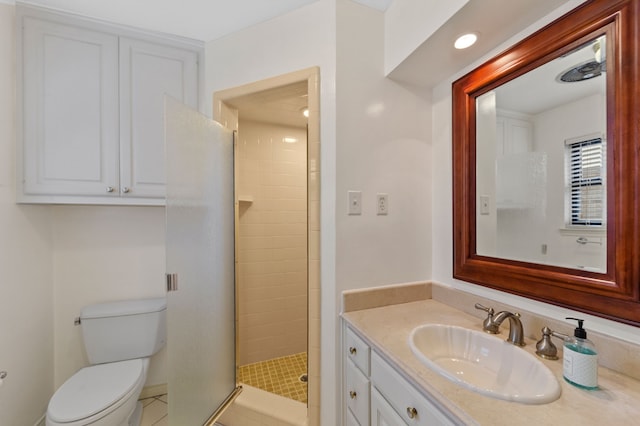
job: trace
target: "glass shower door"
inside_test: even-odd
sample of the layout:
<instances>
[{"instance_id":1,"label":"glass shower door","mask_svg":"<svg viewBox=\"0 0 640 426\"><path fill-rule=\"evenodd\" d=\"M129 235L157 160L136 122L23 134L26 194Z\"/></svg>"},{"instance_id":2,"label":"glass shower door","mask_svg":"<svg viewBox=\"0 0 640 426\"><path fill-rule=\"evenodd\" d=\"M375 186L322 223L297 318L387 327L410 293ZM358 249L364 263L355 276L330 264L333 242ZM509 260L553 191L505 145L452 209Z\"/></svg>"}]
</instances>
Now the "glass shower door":
<instances>
[{"instance_id":1,"label":"glass shower door","mask_svg":"<svg viewBox=\"0 0 640 426\"><path fill-rule=\"evenodd\" d=\"M210 424L213 415L237 394L235 366L234 215L233 156L233 133L172 98L165 97L165 130L167 170L166 233L167 300L168 410L169 424L173 426Z\"/></svg>"}]
</instances>

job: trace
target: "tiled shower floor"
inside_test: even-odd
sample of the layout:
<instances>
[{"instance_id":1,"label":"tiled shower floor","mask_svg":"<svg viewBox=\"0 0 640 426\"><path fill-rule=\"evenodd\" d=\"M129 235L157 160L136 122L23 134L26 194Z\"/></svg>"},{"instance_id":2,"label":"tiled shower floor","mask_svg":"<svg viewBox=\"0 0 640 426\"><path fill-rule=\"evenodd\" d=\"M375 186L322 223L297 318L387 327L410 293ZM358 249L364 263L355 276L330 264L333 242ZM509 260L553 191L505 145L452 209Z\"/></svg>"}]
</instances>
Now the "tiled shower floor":
<instances>
[{"instance_id":1,"label":"tiled shower floor","mask_svg":"<svg viewBox=\"0 0 640 426\"><path fill-rule=\"evenodd\" d=\"M268 360L256 363L240 366L238 370L238 382L251 386L295 400L307 404L307 383L300 380L300 377L307 374L307 352L282 357Z\"/></svg>"}]
</instances>

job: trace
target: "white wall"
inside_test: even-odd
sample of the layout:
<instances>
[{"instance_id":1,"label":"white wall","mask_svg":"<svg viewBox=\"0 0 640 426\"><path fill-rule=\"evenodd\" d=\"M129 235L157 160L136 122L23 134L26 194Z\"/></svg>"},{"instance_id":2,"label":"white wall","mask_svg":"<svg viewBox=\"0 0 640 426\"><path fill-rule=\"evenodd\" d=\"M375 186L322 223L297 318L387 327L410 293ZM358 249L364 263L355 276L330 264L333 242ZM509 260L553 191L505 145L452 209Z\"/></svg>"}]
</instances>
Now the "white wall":
<instances>
[{"instance_id":1,"label":"white wall","mask_svg":"<svg viewBox=\"0 0 640 426\"><path fill-rule=\"evenodd\" d=\"M347 0L338 0L337 5L336 136L336 296L333 302L339 307L343 290L385 285L393 283L426 280L431 276L431 146L429 140L431 126L428 96L420 96L417 89L406 88L384 77L384 15L378 11ZM362 215L347 216L347 194L349 190L362 190ZM376 215L376 193L388 193L388 216ZM335 336L340 336L339 330L335 329ZM338 321L328 317L326 321ZM332 201L322 198L323 203Z\"/></svg>"},{"instance_id":2,"label":"white wall","mask_svg":"<svg viewBox=\"0 0 640 426\"><path fill-rule=\"evenodd\" d=\"M595 134L601 136L606 135L606 119L605 98L599 94L595 94L576 101L565 104L536 115L534 120L535 132L534 144L536 151L546 152L548 160L547 203L546 217L548 222L547 231L545 236L548 247L548 258L558 259L559 264L574 267L581 265L606 270L606 237L602 245L594 244L581 245L576 242L577 234L563 235L558 231L565 227L565 187L554 183L565 181L565 140ZM583 235L591 240L599 240L598 235L591 235L587 232Z\"/></svg>"},{"instance_id":3,"label":"white wall","mask_svg":"<svg viewBox=\"0 0 640 426\"><path fill-rule=\"evenodd\" d=\"M486 56L442 82L433 89L432 130L433 154L433 181L440 184L433 187L433 257L433 281L508 304L546 316L557 318L576 315L587 320L588 328L613 337L640 344L640 338L637 328L557 307L460 281L452 279L453 250L452 233L452 193L451 180L452 172L451 137L452 118L451 83L485 61L568 11L579 3L574 1L568 3L487 54Z\"/></svg>"},{"instance_id":4,"label":"white wall","mask_svg":"<svg viewBox=\"0 0 640 426\"><path fill-rule=\"evenodd\" d=\"M317 66L320 70L320 124L321 150L320 157L321 241L321 316L330 320L321 322L321 363L319 371L310 371L310 376L322 373L321 394L322 424L330 425L335 423L336 409L336 337L337 311L335 281L335 74L335 0L320 0L314 3L272 20L207 43L205 51L206 61L206 86L205 97L209 99L207 106L211 105L214 92ZM310 402L309 409L310 417L314 418L318 407ZM312 250L310 267L315 268L314 255ZM310 152L316 141L309 139ZM317 320L312 315L310 324L316 324ZM313 292L315 284L310 282ZM311 232L309 243L313 241ZM311 335L310 342L315 341Z\"/></svg>"},{"instance_id":5,"label":"white wall","mask_svg":"<svg viewBox=\"0 0 640 426\"><path fill-rule=\"evenodd\" d=\"M49 399L57 387L77 370L87 364L79 328L72 323L84 305L95 302L133 297L164 296L164 208L55 206L15 205L15 142L16 124L15 97L14 6L0 4L0 141L0 268L3 272L0 288L3 296L0 314L0 369L8 371L8 376L0 390L0 425L34 425L45 412ZM152 360L147 384L165 383L164 350Z\"/></svg>"},{"instance_id":6,"label":"white wall","mask_svg":"<svg viewBox=\"0 0 640 426\"><path fill-rule=\"evenodd\" d=\"M320 66L321 130L321 206L322 388L322 424L335 424L337 420L337 390L340 378L337 369L340 295L343 290L407 281L428 279L430 272L430 190L429 101L412 91L384 78L384 14L348 0L322 0L311 5L269 22L208 43L206 48L208 93L312 66ZM346 196L349 189L363 190L363 215L350 217L346 215ZM375 216L375 196L377 192L389 194L389 216ZM335 90L341 91L334 110ZM253 49L258 43L262 49Z\"/></svg>"},{"instance_id":7,"label":"white wall","mask_svg":"<svg viewBox=\"0 0 640 426\"><path fill-rule=\"evenodd\" d=\"M384 15L378 11L347 0L340 0L338 4L337 75L336 235L336 278L338 294L343 290L427 279L431 276L431 232L430 227L431 160L429 100L416 94L418 89L406 88L384 77L383 64ZM347 194L349 190L362 190L362 215L347 215ZM389 214L383 217L376 214L376 193L388 193Z\"/></svg>"},{"instance_id":8,"label":"white wall","mask_svg":"<svg viewBox=\"0 0 640 426\"><path fill-rule=\"evenodd\" d=\"M165 209L161 207L91 206L51 206L53 234L53 298L55 308L53 318L55 337L55 386L59 386L79 369L89 364L84 350L80 327L74 326L74 318L79 316L81 309L88 304L132 298L161 297L165 295ZM165 348L152 358L146 385L166 384L165 359Z\"/></svg>"},{"instance_id":9,"label":"white wall","mask_svg":"<svg viewBox=\"0 0 640 426\"><path fill-rule=\"evenodd\" d=\"M51 320L53 314L52 291L52 265L51 261L52 245L51 230L47 206L15 205L15 59L14 42L15 6L0 4L0 269L2 276L0 284L0 371L7 371L8 375L0 389L0 425L34 425L45 411L50 396L53 391L53 328Z\"/></svg>"}]
</instances>

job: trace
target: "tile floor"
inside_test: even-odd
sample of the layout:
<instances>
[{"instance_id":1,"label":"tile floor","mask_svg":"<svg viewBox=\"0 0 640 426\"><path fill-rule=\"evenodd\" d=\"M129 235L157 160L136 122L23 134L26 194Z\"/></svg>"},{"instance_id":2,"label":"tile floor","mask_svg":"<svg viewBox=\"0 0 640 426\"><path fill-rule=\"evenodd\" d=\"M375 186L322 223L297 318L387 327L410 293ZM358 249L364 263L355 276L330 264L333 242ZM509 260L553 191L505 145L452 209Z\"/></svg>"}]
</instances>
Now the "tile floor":
<instances>
[{"instance_id":1,"label":"tile floor","mask_svg":"<svg viewBox=\"0 0 640 426\"><path fill-rule=\"evenodd\" d=\"M144 408L140 426L168 426L167 403L167 394L158 396L147 398L141 400Z\"/></svg>"},{"instance_id":2,"label":"tile floor","mask_svg":"<svg viewBox=\"0 0 640 426\"><path fill-rule=\"evenodd\" d=\"M300 380L300 376L307 373L307 352L290 355L238 367L238 381L242 383L307 404L307 383Z\"/></svg>"}]
</instances>

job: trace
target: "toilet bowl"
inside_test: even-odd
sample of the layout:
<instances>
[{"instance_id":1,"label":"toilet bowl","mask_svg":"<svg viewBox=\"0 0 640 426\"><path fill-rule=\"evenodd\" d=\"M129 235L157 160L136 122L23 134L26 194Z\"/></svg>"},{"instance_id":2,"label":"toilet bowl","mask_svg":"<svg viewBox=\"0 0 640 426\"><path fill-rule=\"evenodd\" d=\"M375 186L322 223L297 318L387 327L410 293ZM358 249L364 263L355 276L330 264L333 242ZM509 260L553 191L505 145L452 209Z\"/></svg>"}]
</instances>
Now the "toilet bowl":
<instances>
[{"instance_id":1,"label":"toilet bowl","mask_svg":"<svg viewBox=\"0 0 640 426\"><path fill-rule=\"evenodd\" d=\"M126 426L139 424L139 418L141 414L141 405L138 400L146 379L149 359L143 358L96 365L83 368L66 381L56 392L50 401L47 413L46 426ZM132 416L139 403L140 415Z\"/></svg>"},{"instance_id":2,"label":"toilet bowl","mask_svg":"<svg viewBox=\"0 0 640 426\"><path fill-rule=\"evenodd\" d=\"M79 370L58 389L50 400L46 416L46 426L139 426L143 406L138 400L146 380L150 357L164 347L166 340L166 300L162 298L112 302L88 306L82 312L80 316L84 343L90 365Z\"/></svg>"}]
</instances>

